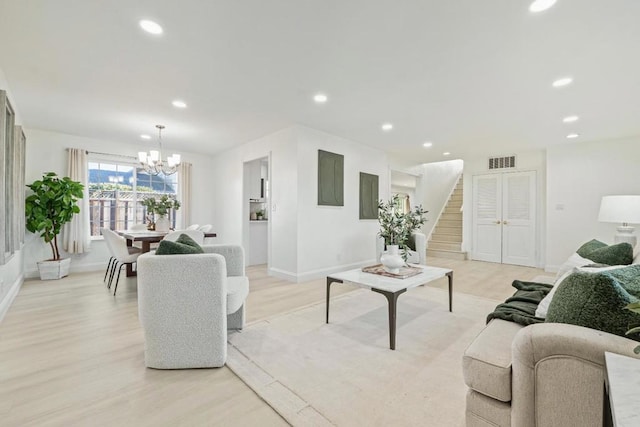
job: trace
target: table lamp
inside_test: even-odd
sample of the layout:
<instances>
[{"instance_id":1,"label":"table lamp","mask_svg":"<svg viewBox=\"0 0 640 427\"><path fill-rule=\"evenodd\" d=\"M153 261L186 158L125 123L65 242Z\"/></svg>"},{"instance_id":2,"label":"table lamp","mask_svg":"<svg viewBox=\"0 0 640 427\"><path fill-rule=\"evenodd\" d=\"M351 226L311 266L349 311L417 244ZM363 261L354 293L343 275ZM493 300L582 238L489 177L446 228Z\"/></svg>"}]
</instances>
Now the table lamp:
<instances>
[{"instance_id":1,"label":"table lamp","mask_svg":"<svg viewBox=\"0 0 640 427\"><path fill-rule=\"evenodd\" d=\"M636 224L640 223L640 195L612 195L602 197L598 220L602 222L622 223L622 226L617 227L617 233L613 241L616 243L629 242L634 248L638 240L634 234L634 227L629 226L629 224Z\"/></svg>"}]
</instances>

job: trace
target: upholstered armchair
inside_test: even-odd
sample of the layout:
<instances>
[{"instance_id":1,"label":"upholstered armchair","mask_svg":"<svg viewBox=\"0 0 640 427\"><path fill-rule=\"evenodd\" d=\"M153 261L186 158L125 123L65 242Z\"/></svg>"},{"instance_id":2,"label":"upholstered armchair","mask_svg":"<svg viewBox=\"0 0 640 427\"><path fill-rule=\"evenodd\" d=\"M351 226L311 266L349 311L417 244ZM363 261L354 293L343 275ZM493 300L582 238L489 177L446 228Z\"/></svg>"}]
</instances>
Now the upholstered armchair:
<instances>
[{"instance_id":1,"label":"upholstered armchair","mask_svg":"<svg viewBox=\"0 0 640 427\"><path fill-rule=\"evenodd\" d=\"M409 250L408 255L407 262L409 263L426 265L426 235L422 233L414 232L412 236L415 243L415 250ZM381 236L377 235L376 238L376 262L380 262L380 258L383 253L385 249L385 244L384 240Z\"/></svg>"},{"instance_id":2,"label":"upholstered armchair","mask_svg":"<svg viewBox=\"0 0 640 427\"><path fill-rule=\"evenodd\" d=\"M174 255L157 255L152 252L141 255L138 259L138 297L139 319L144 330L145 344L145 363L147 367L162 369L180 369L218 367L225 365L227 354L227 329L242 329L245 322L245 301L249 291L249 283L245 273L243 248L236 245L204 245L204 254Z\"/></svg>"}]
</instances>

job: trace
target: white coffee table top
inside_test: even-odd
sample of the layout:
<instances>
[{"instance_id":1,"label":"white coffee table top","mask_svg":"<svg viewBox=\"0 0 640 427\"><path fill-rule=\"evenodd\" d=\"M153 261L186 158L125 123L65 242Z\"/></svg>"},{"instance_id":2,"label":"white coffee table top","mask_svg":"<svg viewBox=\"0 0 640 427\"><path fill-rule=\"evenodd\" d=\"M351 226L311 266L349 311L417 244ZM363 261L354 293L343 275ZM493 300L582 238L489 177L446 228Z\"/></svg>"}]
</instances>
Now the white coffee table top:
<instances>
[{"instance_id":1,"label":"white coffee table top","mask_svg":"<svg viewBox=\"0 0 640 427\"><path fill-rule=\"evenodd\" d=\"M608 352L605 352L606 368L606 378L608 389L611 411L615 427L630 427L640 425L640 409L638 406L638 398L637 394L640 387L640 360L626 356Z\"/></svg>"},{"instance_id":2,"label":"white coffee table top","mask_svg":"<svg viewBox=\"0 0 640 427\"><path fill-rule=\"evenodd\" d=\"M450 269L411 264L411 266L421 268L423 272L414 276L403 279L395 278L364 272L360 268L338 273L329 274L328 277L352 283L364 288L373 288L391 292L395 292L404 289L410 289L441 278L452 272Z\"/></svg>"}]
</instances>

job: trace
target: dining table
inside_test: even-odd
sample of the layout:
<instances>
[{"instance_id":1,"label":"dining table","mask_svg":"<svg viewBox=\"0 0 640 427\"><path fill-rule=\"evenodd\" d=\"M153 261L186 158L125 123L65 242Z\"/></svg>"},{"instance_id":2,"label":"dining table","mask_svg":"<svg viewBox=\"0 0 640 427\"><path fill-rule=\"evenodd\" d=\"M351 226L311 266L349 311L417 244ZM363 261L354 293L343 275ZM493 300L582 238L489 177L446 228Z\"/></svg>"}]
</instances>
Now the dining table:
<instances>
[{"instance_id":1,"label":"dining table","mask_svg":"<svg viewBox=\"0 0 640 427\"><path fill-rule=\"evenodd\" d=\"M115 231L121 236L126 239L127 246L132 247L134 242L141 242L141 252L144 253L149 252L151 248L151 244L160 242L165 236L174 230L166 232L137 230L126 230L122 231ZM132 264L126 264L126 273L127 277L135 276L137 272L132 269ZM204 238L213 237L217 237L217 234L212 232L204 232Z\"/></svg>"}]
</instances>

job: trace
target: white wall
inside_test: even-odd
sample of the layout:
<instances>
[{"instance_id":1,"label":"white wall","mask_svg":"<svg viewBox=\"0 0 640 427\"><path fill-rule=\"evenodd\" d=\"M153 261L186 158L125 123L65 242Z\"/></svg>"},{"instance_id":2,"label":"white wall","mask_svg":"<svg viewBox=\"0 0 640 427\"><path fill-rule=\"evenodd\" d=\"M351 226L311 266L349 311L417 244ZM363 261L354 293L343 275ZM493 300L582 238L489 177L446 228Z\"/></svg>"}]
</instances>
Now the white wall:
<instances>
[{"instance_id":1,"label":"white wall","mask_svg":"<svg viewBox=\"0 0 640 427\"><path fill-rule=\"evenodd\" d=\"M27 141L26 160L26 182L29 183L41 177L43 173L51 171L62 175L66 175L67 159L67 148L81 148L89 151L137 157L137 151L143 151L148 147L81 137L54 132L31 129L26 129L25 133ZM214 197L210 190L210 172L211 158L205 155L180 152L183 161L192 163L192 206L191 210L192 222L201 224L213 223L213 206L215 202ZM72 255L71 272L99 270L105 268L110 255L103 241L101 238L92 241L90 253ZM49 245L44 243L38 236L27 232L24 255L24 269L27 277L38 277L36 261L51 258L51 251ZM60 240L59 245L61 252L64 252Z\"/></svg>"},{"instance_id":2,"label":"white wall","mask_svg":"<svg viewBox=\"0 0 640 427\"><path fill-rule=\"evenodd\" d=\"M602 196L629 194L640 195L640 137L630 138L597 142L564 144L552 147L547 150L547 234L546 269L554 271L583 243L594 238L611 244L618 225L598 222L598 213Z\"/></svg>"},{"instance_id":3,"label":"white wall","mask_svg":"<svg viewBox=\"0 0 640 427\"><path fill-rule=\"evenodd\" d=\"M215 212L214 229L219 230L218 237L219 243L240 244L247 248L249 226L248 199L245 195L243 183L244 163L265 157L269 157L270 178L269 183L270 188L268 234L268 239L271 249L268 263L271 273L296 271L297 265L297 207L298 203L297 184L297 147L292 128L288 128L247 143L222 153L214 157L212 166L213 176L211 183L211 191L215 196Z\"/></svg>"},{"instance_id":4,"label":"white wall","mask_svg":"<svg viewBox=\"0 0 640 427\"><path fill-rule=\"evenodd\" d=\"M421 175L416 190L418 203L422 205L423 209L429 211L426 215L427 220L422 228L422 232L429 237L438 220L441 213L444 209L451 193L463 169L464 162L460 159L447 161L423 164L411 170Z\"/></svg>"},{"instance_id":5,"label":"white wall","mask_svg":"<svg viewBox=\"0 0 640 427\"><path fill-rule=\"evenodd\" d=\"M15 252L10 258L5 260L5 264L0 266L0 321L1 321L19 290L24 278L23 259L24 249ZM10 102L14 110L15 116L15 125L21 125L22 121L20 113L20 106L18 100L13 96L3 71L0 67L0 90L6 91Z\"/></svg>"},{"instance_id":6,"label":"white wall","mask_svg":"<svg viewBox=\"0 0 640 427\"><path fill-rule=\"evenodd\" d=\"M245 247L249 219L243 193L243 163L268 156L270 169L269 234L270 257L268 262L270 274L293 281L301 281L323 276L329 270L373 261L375 257L375 235L378 230L377 221L360 221L358 207L359 171L380 175L380 198L388 197L389 174L386 156L383 152L328 134L301 126L294 126L250 142L216 156L213 162L214 177L213 186L217 198L215 228L221 231L219 240L224 243L244 242ZM317 206L317 149L325 150L345 155L345 207Z\"/></svg>"},{"instance_id":7,"label":"white wall","mask_svg":"<svg viewBox=\"0 0 640 427\"><path fill-rule=\"evenodd\" d=\"M295 130L298 148L298 255L297 280L306 280L323 276L331 272L357 267L375 261L375 243L379 225L377 220L359 220L359 173L363 172L379 176L379 199L387 199L389 195L389 170L387 157L384 152L316 130L296 125ZM325 206L318 206L317 201L318 153L319 149L344 155L344 207Z\"/></svg>"},{"instance_id":8,"label":"white wall","mask_svg":"<svg viewBox=\"0 0 640 427\"><path fill-rule=\"evenodd\" d=\"M464 169L463 184L464 188L463 203L463 250L472 255L474 246L473 237L473 207L473 176L494 173L525 171L536 171L537 183L537 214L538 221L536 233L537 237L537 245L536 266L544 267L546 243L546 201L547 197L546 180L546 154L544 150L536 150L527 152L515 153L517 168L493 172L488 169L488 157L477 158L464 158Z\"/></svg>"}]
</instances>

